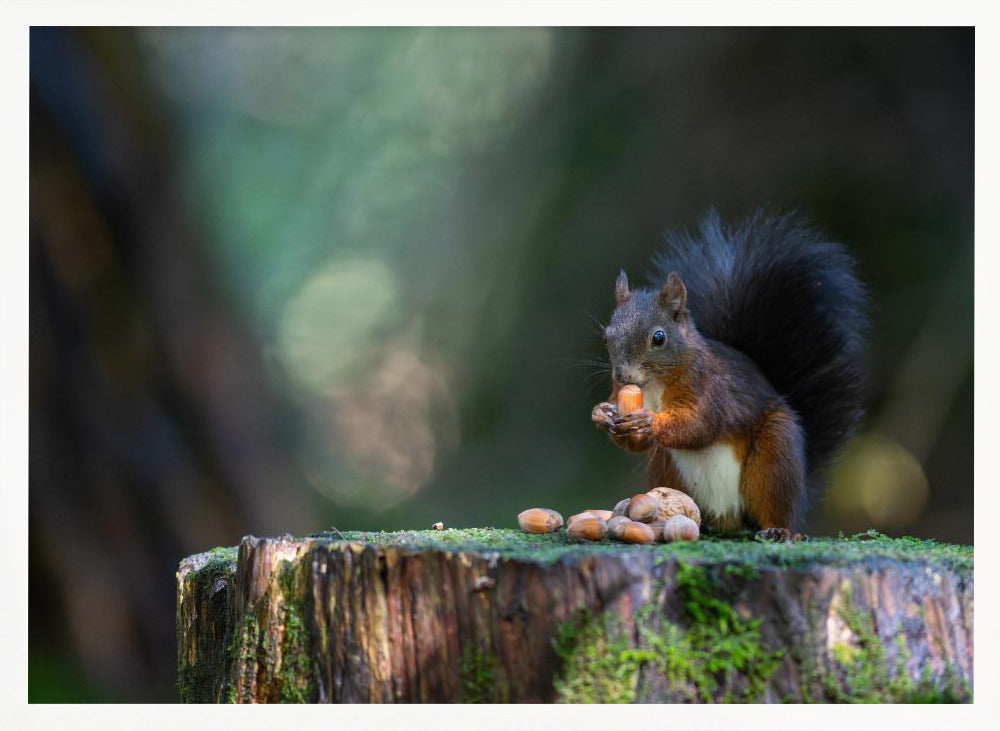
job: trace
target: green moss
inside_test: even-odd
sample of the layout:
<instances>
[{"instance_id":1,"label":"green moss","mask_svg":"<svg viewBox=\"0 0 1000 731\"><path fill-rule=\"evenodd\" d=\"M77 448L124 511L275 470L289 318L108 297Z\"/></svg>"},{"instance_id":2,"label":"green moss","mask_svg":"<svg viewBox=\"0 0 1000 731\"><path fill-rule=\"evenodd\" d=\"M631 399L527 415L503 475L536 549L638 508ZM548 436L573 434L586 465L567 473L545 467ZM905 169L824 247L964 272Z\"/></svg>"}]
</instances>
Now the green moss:
<instances>
[{"instance_id":1,"label":"green moss","mask_svg":"<svg viewBox=\"0 0 1000 731\"><path fill-rule=\"evenodd\" d=\"M845 690L836 700L843 702L884 702L888 700L886 692L889 678L884 647L873 631L872 622L869 616L851 603L851 593L842 594L843 603L837 611L853 635L855 644L843 644L840 652L834 652L834 659L843 671Z\"/></svg>"},{"instance_id":2,"label":"green moss","mask_svg":"<svg viewBox=\"0 0 1000 731\"><path fill-rule=\"evenodd\" d=\"M805 633L800 643L790 648L790 656L798 665L800 681L800 695L802 703L812 703L820 701L819 697L813 695L813 690L822 688L824 677L813 653L817 651L818 641L816 630L821 624L820 614L814 601L810 600L805 607L805 611L807 619ZM790 698L790 702L795 702L799 699Z\"/></svg>"},{"instance_id":3,"label":"green moss","mask_svg":"<svg viewBox=\"0 0 1000 731\"><path fill-rule=\"evenodd\" d=\"M235 546L217 546L206 552L211 559L221 561L228 563L233 563L237 559L239 549Z\"/></svg>"},{"instance_id":4,"label":"green moss","mask_svg":"<svg viewBox=\"0 0 1000 731\"><path fill-rule=\"evenodd\" d=\"M761 542L748 535L738 538L705 537L692 543L655 544L643 546L622 544L609 539L592 543L577 543L568 538L564 530L549 534L528 534L516 529L470 528L438 531L400 531L396 532L352 531L313 534L310 538L340 542L344 540L376 546L389 546L417 550L469 551L496 552L500 557L544 563L568 560L590 555L627 552L638 555L650 555L657 563L676 559L691 563L728 563L745 566L802 566L817 562L837 566L857 565L879 559L926 562L944 569L965 571L973 568L973 548L912 538L890 538L871 532L847 538L819 538L793 543Z\"/></svg>"},{"instance_id":5,"label":"green moss","mask_svg":"<svg viewBox=\"0 0 1000 731\"><path fill-rule=\"evenodd\" d=\"M184 586L186 601L196 603L197 622L211 626L214 633L224 635L228 619L225 595L215 593L217 582L223 582L228 586L235 572L237 548L217 547L207 552L189 557L182 562L182 569L186 575ZM188 703L216 702L215 689L228 661L224 653L207 647L194 664L190 663L185 653L178 653L178 690L181 701ZM177 615L178 627L182 621L180 604Z\"/></svg>"},{"instance_id":6,"label":"green moss","mask_svg":"<svg viewBox=\"0 0 1000 731\"><path fill-rule=\"evenodd\" d=\"M563 664L562 674L553 682L559 703L628 703L633 700L641 662L654 659L652 653L633 649L619 632L609 636L608 625L615 627L608 614L595 616L586 608L580 608L567 620L559 625L554 643L555 650Z\"/></svg>"},{"instance_id":7,"label":"green moss","mask_svg":"<svg viewBox=\"0 0 1000 731\"><path fill-rule=\"evenodd\" d=\"M235 648L232 656L242 661L252 661L257 659L257 649L259 640L260 632L258 623L253 615L248 614L244 617L240 632L235 635Z\"/></svg>"},{"instance_id":8,"label":"green moss","mask_svg":"<svg viewBox=\"0 0 1000 731\"><path fill-rule=\"evenodd\" d=\"M503 703L507 701L503 686L498 681L496 670L496 662L494 656L474 644L466 646L460 661L460 671L462 685L460 703Z\"/></svg>"},{"instance_id":9,"label":"green moss","mask_svg":"<svg viewBox=\"0 0 1000 731\"><path fill-rule=\"evenodd\" d=\"M972 699L970 689L951 664L947 663L940 678L935 679L929 664L925 665L919 679L914 680L906 669L912 657L901 630L896 639L896 660L890 666L885 645L875 632L871 617L852 603L850 591L841 595L842 602L837 612L853 636L852 643L837 643L830 649L836 672L826 674L823 678L824 700L848 703L944 703L967 702Z\"/></svg>"},{"instance_id":10,"label":"green moss","mask_svg":"<svg viewBox=\"0 0 1000 731\"><path fill-rule=\"evenodd\" d=\"M235 573L238 554L238 547L217 547L205 552L185 559L189 567L186 579L193 592L200 593L204 591L210 591L219 579L230 579Z\"/></svg>"},{"instance_id":11,"label":"green moss","mask_svg":"<svg viewBox=\"0 0 1000 731\"><path fill-rule=\"evenodd\" d=\"M686 681L696 689L702 700L708 701L721 695L724 701L756 701L765 689L767 682L778 666L783 652L766 649L762 644L759 629L762 619L744 620L729 603L719 598L722 583L703 566L678 563L676 579L689 624L679 643L668 651L676 658L673 672L678 681ZM729 587L735 576L749 581L756 576L753 567L736 564L725 566L723 573Z\"/></svg>"},{"instance_id":12,"label":"green moss","mask_svg":"<svg viewBox=\"0 0 1000 731\"><path fill-rule=\"evenodd\" d=\"M832 646L831 651L837 663L843 666L855 663L858 653L858 649L846 643L838 642Z\"/></svg>"},{"instance_id":13,"label":"green moss","mask_svg":"<svg viewBox=\"0 0 1000 731\"><path fill-rule=\"evenodd\" d=\"M227 665L234 669L227 674L226 703L250 702L250 691L252 676L255 671L255 663L257 659L257 654L260 632L258 623L252 614L246 614L241 623L232 634L227 649ZM243 674L243 683L244 693L242 699L237 696L237 673Z\"/></svg>"},{"instance_id":14,"label":"green moss","mask_svg":"<svg viewBox=\"0 0 1000 731\"><path fill-rule=\"evenodd\" d=\"M577 543L568 538L564 530L549 534L528 534L516 529L494 528L468 528L437 531L348 531L311 534L309 538L337 543L346 541L371 545L425 550L497 552L501 557L545 563L587 555L626 552L651 555L658 564L674 558L688 562L728 562L738 566L798 566L819 562L829 565L847 566L881 558L903 561L918 560L954 570L969 570L973 568L974 551L972 546L955 545L908 537L892 538L870 531L849 537L815 538L795 543L775 543L755 540L750 534L736 538L704 536L696 542L637 546L622 544L609 539L592 543ZM206 565L196 572L206 577L214 571L235 569L237 547L219 547L203 555L208 557Z\"/></svg>"},{"instance_id":15,"label":"green moss","mask_svg":"<svg viewBox=\"0 0 1000 731\"><path fill-rule=\"evenodd\" d=\"M758 702L784 655L763 645L759 632L760 620L743 618L723 596L723 584L754 578L755 568L739 564L725 565L714 571L681 562L674 580L684 608L684 621L673 623L658 615L654 604L647 604L634 615L639 647L633 647L613 617L607 613L595 616L583 608L558 627L555 648L564 665L554 687L562 702L632 702L643 665L666 678L669 689L682 701ZM850 642L837 643L830 649L835 672L821 672L809 658L798 658L802 677L801 700L805 702L908 703L971 701L970 688L950 663L937 679L926 665L920 678L914 680L906 670L911 658L904 636L898 635L894 662L888 661L886 648L874 631L871 618L846 597L838 611L853 638ZM814 647L811 638L804 647Z\"/></svg>"},{"instance_id":16,"label":"green moss","mask_svg":"<svg viewBox=\"0 0 1000 731\"><path fill-rule=\"evenodd\" d=\"M719 597L720 585L703 567L679 563L675 579L685 612L685 621L678 625L656 615L655 605L646 603L635 615L639 644L633 648L608 614L593 617L584 609L559 626L555 643L556 652L563 661L563 670L554 687L562 702L631 702L634 698L641 668L645 664L667 679L670 689L683 700L711 702L719 700L753 702L758 700L779 663L783 652L764 648L759 633L760 620L743 620L729 603ZM753 575L745 566L722 571L730 582L734 576L749 577Z\"/></svg>"},{"instance_id":17,"label":"green moss","mask_svg":"<svg viewBox=\"0 0 1000 731\"><path fill-rule=\"evenodd\" d=\"M292 563L284 562L281 567L279 575L279 584L282 599L281 614L281 624L283 631L281 646L280 687L279 701L283 703L311 703L315 690L312 660L310 654L310 640L305 618L304 603L302 597L304 586Z\"/></svg>"},{"instance_id":18,"label":"green moss","mask_svg":"<svg viewBox=\"0 0 1000 731\"><path fill-rule=\"evenodd\" d=\"M283 703L307 703L313 700L315 689L309 646L310 640L306 623L302 596L304 585L293 564L285 561L278 570L277 587L281 594L280 625L283 629L281 640L281 661L278 669L266 648L261 646L262 635L257 617L252 612L243 616L241 622L232 634L227 649L227 656L232 669L228 675L225 697L228 703L250 702L250 690L256 677L273 678L272 682L263 683L277 688L277 700ZM242 699L237 692L237 685L242 685L243 691Z\"/></svg>"},{"instance_id":19,"label":"green moss","mask_svg":"<svg viewBox=\"0 0 1000 731\"><path fill-rule=\"evenodd\" d=\"M179 696L182 703L210 703L216 700L211 696L213 679L210 669L195 668L185 663L179 664L177 685Z\"/></svg>"}]
</instances>

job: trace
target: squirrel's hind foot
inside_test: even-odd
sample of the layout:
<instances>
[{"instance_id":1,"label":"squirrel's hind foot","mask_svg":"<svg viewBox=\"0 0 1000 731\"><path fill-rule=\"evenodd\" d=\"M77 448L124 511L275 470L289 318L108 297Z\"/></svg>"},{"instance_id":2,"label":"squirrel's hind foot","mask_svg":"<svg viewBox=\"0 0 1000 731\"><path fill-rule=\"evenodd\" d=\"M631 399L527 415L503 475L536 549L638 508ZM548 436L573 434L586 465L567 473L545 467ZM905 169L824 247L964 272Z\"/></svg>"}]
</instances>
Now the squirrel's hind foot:
<instances>
[{"instance_id":1,"label":"squirrel's hind foot","mask_svg":"<svg viewBox=\"0 0 1000 731\"><path fill-rule=\"evenodd\" d=\"M801 533L793 533L787 528L782 528L772 527L761 530L756 533L756 539L763 541L788 542L797 542L805 539Z\"/></svg>"}]
</instances>

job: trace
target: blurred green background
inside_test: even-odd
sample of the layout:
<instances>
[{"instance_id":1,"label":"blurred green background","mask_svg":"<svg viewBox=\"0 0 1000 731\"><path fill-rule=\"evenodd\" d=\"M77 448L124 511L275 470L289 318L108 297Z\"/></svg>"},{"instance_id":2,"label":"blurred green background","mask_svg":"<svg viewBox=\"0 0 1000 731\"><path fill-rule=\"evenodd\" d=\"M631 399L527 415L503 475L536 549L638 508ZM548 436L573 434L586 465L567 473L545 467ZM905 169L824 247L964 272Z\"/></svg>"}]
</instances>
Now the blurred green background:
<instances>
[{"instance_id":1,"label":"blurred green background","mask_svg":"<svg viewBox=\"0 0 1000 731\"><path fill-rule=\"evenodd\" d=\"M589 423L589 410L608 390L607 378L585 362L604 355L594 321L608 318L618 268L640 280L666 229L693 226L710 205L732 222L763 204L802 211L855 251L873 299L870 418L836 470L830 492L812 505L806 531L819 534L865 530L973 542L973 31L969 29L348 29L34 28L31 35L30 616L29 696L32 701L174 701L174 572L181 557L251 535L304 534L336 526L342 530L515 525L516 512L536 504L568 512L612 504L643 486L641 460L618 451Z\"/></svg>"}]
</instances>

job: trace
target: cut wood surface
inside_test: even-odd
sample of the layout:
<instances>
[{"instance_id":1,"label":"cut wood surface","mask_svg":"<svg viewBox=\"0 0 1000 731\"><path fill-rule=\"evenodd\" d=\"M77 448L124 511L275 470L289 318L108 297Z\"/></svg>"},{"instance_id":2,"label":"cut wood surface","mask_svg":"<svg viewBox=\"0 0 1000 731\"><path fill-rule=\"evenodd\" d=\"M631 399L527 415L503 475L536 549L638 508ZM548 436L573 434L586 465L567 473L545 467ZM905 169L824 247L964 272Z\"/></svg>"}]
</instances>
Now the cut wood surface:
<instances>
[{"instance_id":1,"label":"cut wood surface","mask_svg":"<svg viewBox=\"0 0 1000 731\"><path fill-rule=\"evenodd\" d=\"M973 685L973 548L910 539L891 539L875 534L783 544L709 538L690 544L628 546L607 541L591 544L570 543L563 532L537 536L499 529L319 534L302 539L245 537L237 548L220 548L182 560L177 576L178 683L182 702L718 702L971 701Z\"/></svg>"}]
</instances>

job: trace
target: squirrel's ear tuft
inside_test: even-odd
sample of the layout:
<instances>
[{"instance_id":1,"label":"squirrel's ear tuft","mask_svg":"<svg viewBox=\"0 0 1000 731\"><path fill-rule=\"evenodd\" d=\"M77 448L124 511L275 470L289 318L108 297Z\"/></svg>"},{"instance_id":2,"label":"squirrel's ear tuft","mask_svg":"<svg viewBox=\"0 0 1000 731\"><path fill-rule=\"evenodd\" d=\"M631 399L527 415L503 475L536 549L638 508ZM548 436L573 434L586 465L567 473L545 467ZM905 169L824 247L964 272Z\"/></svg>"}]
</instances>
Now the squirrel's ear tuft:
<instances>
[{"instance_id":1,"label":"squirrel's ear tuft","mask_svg":"<svg viewBox=\"0 0 1000 731\"><path fill-rule=\"evenodd\" d=\"M685 286L679 275L675 271L670 273L660 292L659 299L661 306L665 308L675 320L679 320L687 315L687 291Z\"/></svg>"},{"instance_id":2,"label":"squirrel's ear tuft","mask_svg":"<svg viewBox=\"0 0 1000 731\"><path fill-rule=\"evenodd\" d=\"M628 299L630 294L628 279L624 269L622 269L615 283L615 299L616 305L620 305Z\"/></svg>"}]
</instances>

